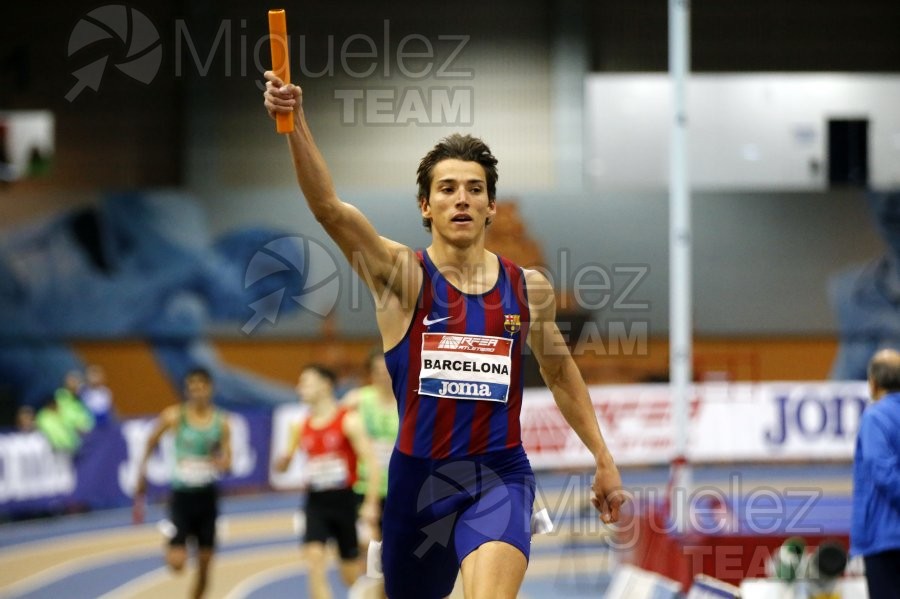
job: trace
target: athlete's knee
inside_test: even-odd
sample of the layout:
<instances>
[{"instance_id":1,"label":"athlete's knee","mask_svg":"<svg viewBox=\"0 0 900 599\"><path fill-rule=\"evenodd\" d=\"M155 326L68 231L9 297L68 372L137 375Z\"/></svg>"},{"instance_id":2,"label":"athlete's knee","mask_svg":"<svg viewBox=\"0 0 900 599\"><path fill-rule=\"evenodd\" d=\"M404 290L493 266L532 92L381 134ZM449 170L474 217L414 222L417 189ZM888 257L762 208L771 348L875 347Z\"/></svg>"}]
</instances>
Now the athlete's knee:
<instances>
[{"instance_id":1,"label":"athlete's knee","mask_svg":"<svg viewBox=\"0 0 900 599\"><path fill-rule=\"evenodd\" d=\"M507 542L491 541L481 545L466 556L461 565L463 580L467 599L515 599L521 586L527 566L527 558L521 549Z\"/></svg>"},{"instance_id":2,"label":"athlete's knee","mask_svg":"<svg viewBox=\"0 0 900 599\"><path fill-rule=\"evenodd\" d=\"M179 546L170 546L166 552L166 562L170 570L179 574L184 569L187 555L185 547Z\"/></svg>"},{"instance_id":3,"label":"athlete's knee","mask_svg":"<svg viewBox=\"0 0 900 599\"><path fill-rule=\"evenodd\" d=\"M308 543L303 546L302 554L304 559L311 570L324 570L327 562L326 551L325 544L318 542L314 542L312 543Z\"/></svg>"}]
</instances>

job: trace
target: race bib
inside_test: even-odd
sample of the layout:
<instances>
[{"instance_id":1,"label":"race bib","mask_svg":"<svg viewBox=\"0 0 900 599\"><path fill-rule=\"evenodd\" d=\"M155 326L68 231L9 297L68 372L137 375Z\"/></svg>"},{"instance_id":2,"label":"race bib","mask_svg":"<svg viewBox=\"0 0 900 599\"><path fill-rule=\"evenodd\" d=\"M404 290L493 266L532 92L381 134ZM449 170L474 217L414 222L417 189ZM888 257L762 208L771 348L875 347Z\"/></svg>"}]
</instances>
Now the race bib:
<instances>
[{"instance_id":1,"label":"race bib","mask_svg":"<svg viewBox=\"0 0 900 599\"><path fill-rule=\"evenodd\" d=\"M333 454L311 456L306 464L307 478L310 489L317 491L347 488L349 479L349 473L347 463L343 457Z\"/></svg>"},{"instance_id":2,"label":"race bib","mask_svg":"<svg viewBox=\"0 0 900 599\"><path fill-rule=\"evenodd\" d=\"M419 379L419 394L451 399L484 400L506 403L508 396L511 377L511 356L513 340L508 338L480 335L440 333L423 333L421 364Z\"/></svg>"},{"instance_id":3,"label":"race bib","mask_svg":"<svg viewBox=\"0 0 900 599\"><path fill-rule=\"evenodd\" d=\"M191 457L186 457L178 461L176 465L175 475L184 485L192 487L199 487L208 485L214 482L218 477L218 471L211 459L207 458Z\"/></svg>"}]
</instances>

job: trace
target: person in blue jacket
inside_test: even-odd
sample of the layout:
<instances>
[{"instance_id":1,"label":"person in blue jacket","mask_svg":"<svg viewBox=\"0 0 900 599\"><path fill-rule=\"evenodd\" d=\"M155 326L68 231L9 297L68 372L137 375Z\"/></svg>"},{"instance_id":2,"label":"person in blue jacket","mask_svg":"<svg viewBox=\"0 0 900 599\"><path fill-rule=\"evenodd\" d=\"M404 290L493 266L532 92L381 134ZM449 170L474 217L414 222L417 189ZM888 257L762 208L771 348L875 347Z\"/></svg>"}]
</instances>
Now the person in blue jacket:
<instances>
[{"instance_id":1,"label":"person in blue jacket","mask_svg":"<svg viewBox=\"0 0 900 599\"><path fill-rule=\"evenodd\" d=\"M854 485L851 531L851 554L863 556L870 599L900 599L900 372L900 352L892 349L882 349L871 358L868 368L868 382L873 403L864 411L859 428L854 459L853 481Z\"/></svg>"}]
</instances>

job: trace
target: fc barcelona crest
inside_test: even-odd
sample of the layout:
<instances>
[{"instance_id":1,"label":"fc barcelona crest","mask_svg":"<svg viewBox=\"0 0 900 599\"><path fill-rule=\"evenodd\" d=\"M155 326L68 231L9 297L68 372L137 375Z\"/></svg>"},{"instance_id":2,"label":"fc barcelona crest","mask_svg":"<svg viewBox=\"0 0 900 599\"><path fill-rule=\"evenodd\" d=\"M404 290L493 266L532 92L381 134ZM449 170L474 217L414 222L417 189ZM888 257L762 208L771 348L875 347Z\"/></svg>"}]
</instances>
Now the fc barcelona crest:
<instances>
[{"instance_id":1,"label":"fc barcelona crest","mask_svg":"<svg viewBox=\"0 0 900 599\"><path fill-rule=\"evenodd\" d=\"M518 333L521 327L521 319L520 314L504 314L504 328L508 333L513 334Z\"/></svg>"}]
</instances>

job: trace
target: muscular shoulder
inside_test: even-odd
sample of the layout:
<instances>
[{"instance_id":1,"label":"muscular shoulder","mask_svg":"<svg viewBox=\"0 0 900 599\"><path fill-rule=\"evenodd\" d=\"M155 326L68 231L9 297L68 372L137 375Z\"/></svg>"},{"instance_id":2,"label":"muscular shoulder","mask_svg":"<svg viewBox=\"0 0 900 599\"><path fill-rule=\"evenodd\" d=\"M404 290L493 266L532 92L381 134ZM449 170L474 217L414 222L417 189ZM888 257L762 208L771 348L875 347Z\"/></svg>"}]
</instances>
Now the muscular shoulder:
<instances>
[{"instance_id":1,"label":"muscular shoulder","mask_svg":"<svg viewBox=\"0 0 900 599\"><path fill-rule=\"evenodd\" d=\"M552 285L545 275L536 270L530 269L523 269L528 297L529 307L534 314L533 316L550 315L552 316L555 311L555 291Z\"/></svg>"},{"instance_id":2,"label":"muscular shoulder","mask_svg":"<svg viewBox=\"0 0 900 599\"><path fill-rule=\"evenodd\" d=\"M405 245L382 236L382 242L389 257L389 263L381 274L380 286L387 286L401 301L402 305L407 305L410 301L415 302L423 279L419 258L413 249ZM376 301L380 298L376 297Z\"/></svg>"},{"instance_id":3,"label":"muscular shoulder","mask_svg":"<svg viewBox=\"0 0 900 599\"><path fill-rule=\"evenodd\" d=\"M389 272L383 274L389 279L394 278L396 282L399 274L406 272L414 272L419 270L418 265L418 258L415 251L410 247L398 242L385 237L381 237L382 244L388 255L391 262L388 266Z\"/></svg>"},{"instance_id":4,"label":"muscular shoulder","mask_svg":"<svg viewBox=\"0 0 900 599\"><path fill-rule=\"evenodd\" d=\"M523 268L527 288L530 295L538 294L539 297L545 297L548 295L552 296L554 291L553 287L545 275L538 270Z\"/></svg>"},{"instance_id":5,"label":"muscular shoulder","mask_svg":"<svg viewBox=\"0 0 900 599\"><path fill-rule=\"evenodd\" d=\"M160 414L159 419L160 424L164 425L167 427L171 427L176 425L180 419L182 406L177 404L166 407Z\"/></svg>"},{"instance_id":6,"label":"muscular shoulder","mask_svg":"<svg viewBox=\"0 0 900 599\"><path fill-rule=\"evenodd\" d=\"M352 441L354 439L363 432L363 426L360 414L355 410L347 410L343 416L342 425L342 429L346 437Z\"/></svg>"},{"instance_id":7,"label":"muscular shoulder","mask_svg":"<svg viewBox=\"0 0 900 599\"><path fill-rule=\"evenodd\" d=\"M415 252L413 249L406 245L383 236L380 237L386 250L394 256L403 256L415 259Z\"/></svg>"}]
</instances>

